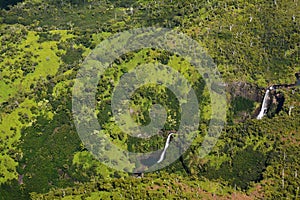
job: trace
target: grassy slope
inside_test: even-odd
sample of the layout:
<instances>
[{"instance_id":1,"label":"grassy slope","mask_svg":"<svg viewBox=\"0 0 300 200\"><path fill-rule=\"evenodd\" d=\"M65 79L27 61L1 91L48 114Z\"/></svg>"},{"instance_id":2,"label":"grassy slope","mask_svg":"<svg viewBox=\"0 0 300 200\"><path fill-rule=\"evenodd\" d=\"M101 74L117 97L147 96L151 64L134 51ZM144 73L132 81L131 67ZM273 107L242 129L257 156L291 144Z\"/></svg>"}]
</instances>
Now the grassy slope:
<instances>
[{"instance_id":1,"label":"grassy slope","mask_svg":"<svg viewBox=\"0 0 300 200\"><path fill-rule=\"evenodd\" d=\"M14 47L18 56L12 59L9 57L4 57L4 61L0 65L2 71L1 76L11 75L10 68L4 63L11 63L12 67L16 61L21 60L25 63L25 60L22 60L26 51L33 52L37 57L27 58L38 63L33 73L30 73L15 80L8 85L2 82L0 90L2 94L0 100L1 103L9 100L9 98L17 98L22 94L28 94L32 93L29 85L34 84L39 80L46 79L47 75L55 75L61 62L59 57L56 55L57 49L57 42L53 41L45 42L41 44L37 42L39 38L34 31L29 31L25 39L19 44ZM2 133L0 136L2 141L1 146L4 150L0 154L5 155L7 163L4 158L1 164L1 172L4 177L0 179L1 184L12 179L17 178L16 167L19 164L15 161L17 156L20 152L16 149L16 145L21 137L21 131L23 127L31 126L37 116L42 115L48 116L50 121L53 112L49 111L46 105L43 105L43 102L36 102L35 99L27 99L21 98L21 101L18 99L16 108L10 113L1 112L0 129ZM57 33L61 35L63 40L72 37L72 35L68 35L66 31L52 31L52 33ZM34 115L31 111L32 108L38 108L39 112ZM16 152L9 157L7 155L8 151ZM24 120L24 116L26 116L27 120ZM19 72L21 69L17 69Z\"/></svg>"},{"instance_id":2,"label":"grassy slope","mask_svg":"<svg viewBox=\"0 0 300 200\"><path fill-rule=\"evenodd\" d=\"M293 73L300 70L299 66L297 62L287 63L280 63L277 65L268 67L276 62L272 56L277 47L273 47L265 46L269 43L260 39L261 35L265 30L262 26L263 22L262 15L257 12L260 3L255 6L251 5L238 9L231 7L219 9L215 8L206 14L200 15L200 21L201 27L193 24L190 26L188 25L182 30L190 35L196 34L204 45L215 59L219 66L220 71L224 72L225 79L229 81L245 81L257 84L261 86L266 86L271 83L288 83L293 81ZM59 65L63 63L56 54L57 52L66 53L62 50L58 50L56 45L58 41L48 41L41 43L37 42L38 38L35 31L29 31L25 38L19 43L12 47L17 49L18 54L14 59L9 56L5 56L4 61L0 65L1 71L1 76L13 76L5 63L10 62L12 67L16 61L23 58L26 50L32 52L39 57L28 58L33 62L39 62L34 72L23 77L21 69L16 69L15 74L20 74L21 77L12 82L7 84L0 80L0 103L5 102L14 97L17 98L21 94L31 93L30 86L33 82L35 84L46 78L47 75L56 75ZM21 134L21 129L26 126L30 126L38 115L44 115L46 111L51 119L51 110L32 99L25 99L18 102L19 106L10 113L1 112L0 130L4 132L1 136L1 147L6 150L1 151L3 158L0 163L1 171L4 175L0 182L5 182L10 179L17 178L16 167L17 163L15 158L19 152L16 150L15 145L19 141ZM67 24L68 21L81 22L74 26L83 27L88 27L90 22L97 21L90 12L77 10L76 19L69 15L61 21L59 17L42 20L41 24L55 24L55 19L58 24ZM88 159L80 162L78 156L82 154L83 157L89 157L83 153L77 153L74 158L74 164L77 165L87 163L86 169L90 166L95 165L99 174L107 176L111 173L106 168L102 168L97 165L94 160ZM66 88L69 84L71 80L64 80L55 86L53 92L53 97L58 98L66 93ZM267 137L249 136L246 141L246 145L256 144L255 149L263 144L263 142L268 142ZM297 58L298 51L292 49L297 47L287 50L285 44L273 42L272 45L278 44L281 49L277 55L284 56L285 51L287 56L293 56ZM140 62L147 62L140 58L146 53L141 51L129 62L121 67L130 68ZM213 154L210 158L212 166L220 167L222 162L228 161L228 157L224 155L220 157ZM180 62L177 57L172 57L168 63L177 69L182 68L182 71L189 66ZM74 36L63 30L58 30L49 32L61 34L61 41ZM290 20L295 7L289 7L289 11L286 11L285 18ZM23 117L19 117L19 112L28 115L28 122L23 122ZM34 114L29 110L34 107L41 109L40 113ZM286 4L283 4L278 13L277 18L284 11ZM106 195L104 191L99 193L95 192L91 196ZM266 56L268 62L264 63L261 59L260 55ZM94 41L100 41L99 34L94 34ZM255 16L253 21L249 24L249 14ZM221 12L221 18L215 17L215 12ZM202 186L206 191L215 192L206 186ZM263 31L256 35L255 32L257 27ZM234 50L239 51L235 57L231 55ZM13 150L15 154L8 156L6 153ZM264 52L264 47L270 48L268 53ZM58 16L63 14L62 10L58 10ZM110 33L104 33L103 38L107 37ZM71 69L63 74L68 74L72 73ZM116 22L114 29L120 28ZM109 15L113 16L113 12L108 10ZM245 37L238 36L242 31ZM296 12L296 20L300 20ZM211 20L204 20L209 16ZM283 27L276 27L284 30L284 26ZM253 41L253 46L248 45ZM85 51L85 56L90 51ZM186 21L187 24L190 18L187 18ZM229 29L232 24L233 26L232 30ZM207 29L210 29L210 33L207 33ZM283 32L282 34L288 34L288 32ZM287 26L291 24L289 20ZM7 135L10 139L5 139ZM221 3L220 7L225 6ZM26 48L27 44L31 47ZM208 184L208 181L202 184ZM267 12L266 8L263 12ZM114 21L112 17L110 21ZM285 23L281 21L280 24ZM296 37L295 42L298 41ZM120 143L121 146L125 144Z\"/></svg>"}]
</instances>

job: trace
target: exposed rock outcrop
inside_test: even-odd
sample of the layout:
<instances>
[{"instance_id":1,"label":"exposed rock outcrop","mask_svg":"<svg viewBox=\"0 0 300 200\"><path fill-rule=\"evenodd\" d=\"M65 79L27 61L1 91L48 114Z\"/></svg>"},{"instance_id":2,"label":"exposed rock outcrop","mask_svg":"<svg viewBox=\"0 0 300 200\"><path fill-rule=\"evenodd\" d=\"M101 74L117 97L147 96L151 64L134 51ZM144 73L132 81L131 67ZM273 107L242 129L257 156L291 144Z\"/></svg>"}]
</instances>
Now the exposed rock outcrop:
<instances>
[{"instance_id":1,"label":"exposed rock outcrop","mask_svg":"<svg viewBox=\"0 0 300 200\"><path fill-rule=\"evenodd\" d=\"M244 98L249 99L256 102L261 102L263 98L264 94L262 91L263 90L256 85L244 82L233 82L227 84L227 91L230 95L231 99L232 98L239 96L243 97Z\"/></svg>"}]
</instances>

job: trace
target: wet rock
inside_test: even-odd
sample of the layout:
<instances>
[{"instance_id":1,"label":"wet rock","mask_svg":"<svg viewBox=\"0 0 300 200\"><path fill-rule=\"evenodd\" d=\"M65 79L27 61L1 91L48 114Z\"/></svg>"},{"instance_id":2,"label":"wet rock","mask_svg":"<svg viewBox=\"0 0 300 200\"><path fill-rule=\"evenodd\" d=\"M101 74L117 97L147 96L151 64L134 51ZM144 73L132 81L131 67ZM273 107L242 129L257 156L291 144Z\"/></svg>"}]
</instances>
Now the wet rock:
<instances>
[{"instance_id":1,"label":"wet rock","mask_svg":"<svg viewBox=\"0 0 300 200\"><path fill-rule=\"evenodd\" d=\"M270 100L268 111L268 117L273 117L280 112L283 108L283 107L285 100L284 94L282 92L274 90L273 92L272 90L270 97L271 97Z\"/></svg>"}]
</instances>

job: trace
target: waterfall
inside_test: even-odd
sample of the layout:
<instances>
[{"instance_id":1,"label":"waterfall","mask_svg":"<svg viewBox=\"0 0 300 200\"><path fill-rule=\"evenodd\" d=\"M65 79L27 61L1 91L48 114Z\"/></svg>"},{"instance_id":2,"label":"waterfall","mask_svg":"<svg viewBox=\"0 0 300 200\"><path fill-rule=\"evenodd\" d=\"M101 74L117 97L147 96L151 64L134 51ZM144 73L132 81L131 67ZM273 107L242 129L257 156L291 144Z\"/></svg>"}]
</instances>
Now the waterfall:
<instances>
[{"instance_id":1,"label":"waterfall","mask_svg":"<svg viewBox=\"0 0 300 200\"><path fill-rule=\"evenodd\" d=\"M257 119L262 119L266 113L267 109L267 102L269 98L269 93L271 89L272 91L273 87L270 87L270 89L267 89L262 103L261 109L258 116L257 115Z\"/></svg>"},{"instance_id":2,"label":"waterfall","mask_svg":"<svg viewBox=\"0 0 300 200\"><path fill-rule=\"evenodd\" d=\"M158 163L162 162L164 158L165 153L169 145L171 136L172 135L175 133L170 133L167 138L163 152L161 154L160 159L156 162Z\"/></svg>"}]
</instances>

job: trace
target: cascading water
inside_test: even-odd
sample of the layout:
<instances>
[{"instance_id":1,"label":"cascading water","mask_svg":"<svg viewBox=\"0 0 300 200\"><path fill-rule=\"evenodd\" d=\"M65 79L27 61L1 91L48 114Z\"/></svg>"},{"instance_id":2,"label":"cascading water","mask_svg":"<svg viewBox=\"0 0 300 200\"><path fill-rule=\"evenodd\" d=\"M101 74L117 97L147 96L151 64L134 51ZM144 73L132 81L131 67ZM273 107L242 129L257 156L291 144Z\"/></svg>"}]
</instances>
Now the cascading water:
<instances>
[{"instance_id":1,"label":"cascading water","mask_svg":"<svg viewBox=\"0 0 300 200\"><path fill-rule=\"evenodd\" d=\"M174 133L170 133L167 138L163 152L161 154L160 159L156 162L158 163L162 162L164 158L165 154L170 142L171 135L175 134Z\"/></svg>"},{"instance_id":2,"label":"cascading water","mask_svg":"<svg viewBox=\"0 0 300 200\"><path fill-rule=\"evenodd\" d=\"M262 103L261 109L257 117L257 119L262 119L265 115L267 111L267 105L268 107L267 102L269 98L269 96L270 90L274 89L272 86L271 87L267 89Z\"/></svg>"}]
</instances>

